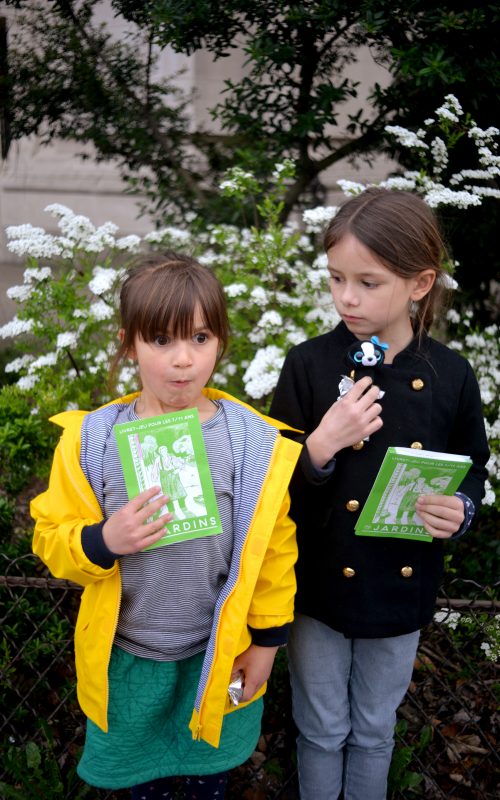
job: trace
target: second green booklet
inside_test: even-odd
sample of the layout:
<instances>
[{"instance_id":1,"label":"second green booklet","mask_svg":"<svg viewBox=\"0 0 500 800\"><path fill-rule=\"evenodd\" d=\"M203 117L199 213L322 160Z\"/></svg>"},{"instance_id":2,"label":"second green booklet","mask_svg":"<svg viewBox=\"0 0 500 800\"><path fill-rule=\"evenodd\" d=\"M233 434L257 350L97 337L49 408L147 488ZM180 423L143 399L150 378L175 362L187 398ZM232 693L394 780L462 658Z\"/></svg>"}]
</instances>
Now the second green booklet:
<instances>
[{"instance_id":1,"label":"second green booklet","mask_svg":"<svg viewBox=\"0 0 500 800\"><path fill-rule=\"evenodd\" d=\"M457 490L472 464L471 459L467 456L401 447L389 447L387 451L368 497L355 526L355 535L413 539L430 542L433 538L426 530L422 521L415 509L416 499L423 494L438 494L451 495Z\"/></svg>"},{"instance_id":2,"label":"second green booklet","mask_svg":"<svg viewBox=\"0 0 500 800\"><path fill-rule=\"evenodd\" d=\"M166 506L159 513L172 512L175 518L166 524L164 536L146 550L190 539L222 533L222 528L197 409L193 408L115 425L114 430L128 496L130 500L151 486L159 486L168 499Z\"/></svg>"}]
</instances>

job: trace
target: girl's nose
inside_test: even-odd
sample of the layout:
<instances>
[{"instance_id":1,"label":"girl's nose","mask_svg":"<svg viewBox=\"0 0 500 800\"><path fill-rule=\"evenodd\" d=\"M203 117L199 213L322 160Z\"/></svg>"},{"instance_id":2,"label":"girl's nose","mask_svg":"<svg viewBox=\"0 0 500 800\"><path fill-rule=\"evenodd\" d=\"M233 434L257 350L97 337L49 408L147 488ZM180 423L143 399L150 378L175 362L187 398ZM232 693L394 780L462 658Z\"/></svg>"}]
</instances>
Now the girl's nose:
<instances>
[{"instance_id":1,"label":"girl's nose","mask_svg":"<svg viewBox=\"0 0 500 800\"><path fill-rule=\"evenodd\" d=\"M181 340L177 343L174 354L174 365L181 367L189 366L192 362L191 351L190 353L189 343L185 342Z\"/></svg>"},{"instance_id":2,"label":"girl's nose","mask_svg":"<svg viewBox=\"0 0 500 800\"><path fill-rule=\"evenodd\" d=\"M358 304L358 298L356 293L353 287L349 286L346 284L343 291L342 296L342 300L345 305L353 306Z\"/></svg>"}]
</instances>

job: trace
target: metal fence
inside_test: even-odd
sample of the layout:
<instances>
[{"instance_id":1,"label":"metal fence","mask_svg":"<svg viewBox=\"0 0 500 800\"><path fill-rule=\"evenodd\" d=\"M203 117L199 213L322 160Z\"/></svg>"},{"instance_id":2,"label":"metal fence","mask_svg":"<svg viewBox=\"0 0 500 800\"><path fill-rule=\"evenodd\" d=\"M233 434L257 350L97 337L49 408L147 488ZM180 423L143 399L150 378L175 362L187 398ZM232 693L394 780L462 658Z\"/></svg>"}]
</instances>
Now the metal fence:
<instances>
[{"instance_id":1,"label":"metal fence","mask_svg":"<svg viewBox=\"0 0 500 800\"><path fill-rule=\"evenodd\" d=\"M495 600L495 588L482 587L471 581L451 581L447 594L437 601L437 619L423 632L411 684L399 710L395 749L390 778L390 797L398 798L422 797L441 800L492 800L498 796L497 787L500 782L500 759L498 749L498 676L494 659L499 647L500 602ZM10 560L5 556L0 562L0 616L2 637L0 648L0 744L3 753L0 768L0 799L36 800L126 800L128 792L101 791L85 786L74 771L83 742L85 720L75 700L72 642L73 628L81 593L76 585L48 577L31 554ZM267 696L260 744L247 763L232 772L227 795L229 800L297 800L294 730L291 717L285 651L280 651ZM461 594L469 599L452 599Z\"/></svg>"}]
</instances>

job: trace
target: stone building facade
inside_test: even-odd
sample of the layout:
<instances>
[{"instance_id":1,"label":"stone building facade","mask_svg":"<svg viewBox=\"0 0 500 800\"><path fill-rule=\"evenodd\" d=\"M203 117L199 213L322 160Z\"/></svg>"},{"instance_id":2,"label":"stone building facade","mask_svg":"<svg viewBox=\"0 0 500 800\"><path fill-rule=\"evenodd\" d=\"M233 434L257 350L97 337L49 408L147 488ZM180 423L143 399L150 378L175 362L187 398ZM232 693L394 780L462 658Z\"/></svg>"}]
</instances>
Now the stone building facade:
<instances>
[{"instance_id":1,"label":"stone building facade","mask_svg":"<svg viewBox=\"0 0 500 800\"><path fill-rule=\"evenodd\" d=\"M119 225L121 235L132 233L143 234L152 229L152 220L146 216L140 216L137 199L125 193L118 166L112 162L96 162L91 148L60 140L44 146L36 136L11 143L7 158L0 165L0 325L15 312L14 304L5 295L6 288L19 282L23 266L7 251L4 231L7 226L28 223L54 231L54 219L43 211L48 204L58 202L67 206L77 213L87 215L97 226L109 219ZM193 128L214 126L207 109L215 105L224 86L224 80L230 76L233 81L244 71L243 55L237 52L229 58L214 61L210 53L198 52L189 58L172 52L163 51L156 69L165 74L173 74L183 69L179 82L188 91L195 89L195 98L192 105ZM338 190L335 182L340 178L377 181L387 176L392 164L385 158L379 157L371 168L365 166L358 172L349 163L338 163L321 177L329 189L331 203ZM389 79L387 73L373 61L369 51L361 50L357 64L351 65L351 73L361 84L360 101L375 81L383 83ZM100 13L116 36L120 36L123 30L105 1ZM6 10L0 13L7 17L7 26L15 24L15 11ZM84 161L79 155L84 151L88 157Z\"/></svg>"}]
</instances>

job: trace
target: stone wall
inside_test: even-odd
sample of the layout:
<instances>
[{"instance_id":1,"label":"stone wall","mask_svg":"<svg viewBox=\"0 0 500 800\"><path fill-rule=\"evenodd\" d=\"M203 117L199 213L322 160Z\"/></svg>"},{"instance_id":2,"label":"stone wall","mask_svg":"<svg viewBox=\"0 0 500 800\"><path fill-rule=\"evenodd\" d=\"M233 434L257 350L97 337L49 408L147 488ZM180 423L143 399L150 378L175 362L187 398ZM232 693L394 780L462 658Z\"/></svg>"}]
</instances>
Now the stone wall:
<instances>
[{"instance_id":1,"label":"stone wall","mask_svg":"<svg viewBox=\"0 0 500 800\"><path fill-rule=\"evenodd\" d=\"M50 203L59 202L88 217L98 226L109 219L119 225L121 235L132 233L143 234L152 228L152 221L147 217L140 217L137 200L125 193L117 165L111 162L97 163L90 148L59 140L45 146L34 136L12 143L7 158L0 166L0 325L12 316L14 305L5 296L5 289L20 280L22 265L7 251L4 231L7 226L28 223L42 227L51 232L55 230L54 219L43 210ZM189 58L165 50L161 55L157 69L163 74L175 74L182 68L184 73L177 79L182 88L196 91L192 108L193 126L215 127L207 111L218 101L225 80L229 75L234 81L244 69L242 52L237 52L230 57L214 62L209 53L200 52ZM384 158L378 158L370 170L365 165L359 172L345 162L336 165L321 177L330 189L329 203L337 193L336 180L342 178L376 181L385 178L392 164ZM368 50L361 50L358 62L350 67L351 74L362 84L361 97L368 95L368 87L378 80L381 84L389 79L386 71L374 63ZM109 22L115 35L121 36L125 27L118 25L109 6L101 4L101 18ZM11 25L15 24L15 11L9 9L2 13ZM84 160L79 156L84 150L88 158ZM352 108L359 107L359 99Z\"/></svg>"}]
</instances>

